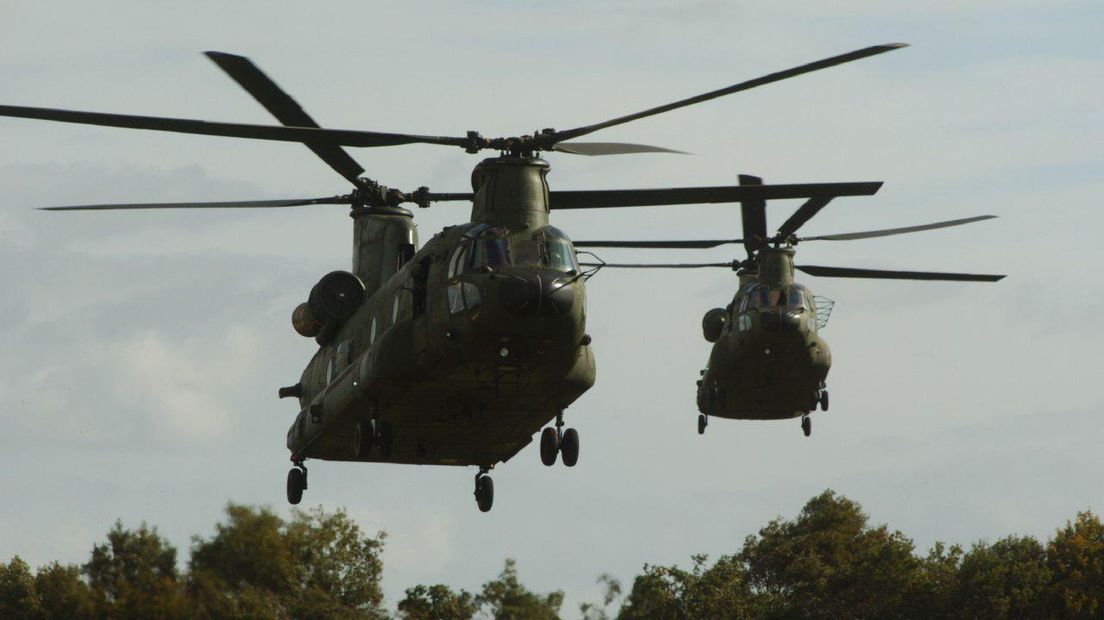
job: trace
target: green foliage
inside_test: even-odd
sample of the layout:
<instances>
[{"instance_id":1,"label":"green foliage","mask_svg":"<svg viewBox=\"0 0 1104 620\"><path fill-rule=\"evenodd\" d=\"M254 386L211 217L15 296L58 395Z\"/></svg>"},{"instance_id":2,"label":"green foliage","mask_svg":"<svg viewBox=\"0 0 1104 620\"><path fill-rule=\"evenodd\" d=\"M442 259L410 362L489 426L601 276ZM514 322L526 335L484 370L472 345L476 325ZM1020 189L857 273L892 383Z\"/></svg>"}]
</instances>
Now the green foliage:
<instances>
[{"instance_id":1,"label":"green foliage","mask_svg":"<svg viewBox=\"0 0 1104 620\"><path fill-rule=\"evenodd\" d=\"M399 616L401 620L472 620L478 609L474 596L466 591L454 592L447 586L439 584L427 587L422 585L407 589L403 600L398 603Z\"/></svg>"},{"instance_id":2,"label":"green foliage","mask_svg":"<svg viewBox=\"0 0 1104 620\"><path fill-rule=\"evenodd\" d=\"M1052 580L1048 589L1052 612L1057 616L1076 618L1098 618L1104 616L1104 523L1090 511L1079 513L1074 521L1059 529L1047 549L1047 563L1052 573Z\"/></svg>"},{"instance_id":3,"label":"green foliage","mask_svg":"<svg viewBox=\"0 0 1104 620\"><path fill-rule=\"evenodd\" d=\"M515 560L507 559L503 570L497 579L488 582L483 585L482 591L476 598L479 605L487 607L493 620L558 620L558 614L564 598L563 592L557 591L542 596L530 591L523 586L518 579Z\"/></svg>"},{"instance_id":4,"label":"green foliage","mask_svg":"<svg viewBox=\"0 0 1104 620\"><path fill-rule=\"evenodd\" d=\"M608 574L597 579L604 589L600 601L579 606L585 620L609 620L614 602L618 620L656 620L768 618L1104 618L1104 524L1091 512L1080 513L1044 544L1031 537L1008 536L993 543L979 542L968 549L936 543L925 556L916 555L911 539L884 526L872 526L857 503L828 491L810 500L794 519L777 518L745 540L741 548L710 563L705 555L692 556L691 567L646 565L623 599L621 584ZM34 572L19 556L0 566L0 620L109 619L386 619L381 588L383 533L367 537L344 511L294 511L287 521L268 509L231 504L210 538L194 538L186 573L178 572L176 550L145 524L130 531L117 522L83 566L48 564ZM550 620L558 618L564 593L537 594L521 584L514 560L507 560L501 573L475 594L441 585L410 587L396 608L399 620Z\"/></svg>"}]
</instances>

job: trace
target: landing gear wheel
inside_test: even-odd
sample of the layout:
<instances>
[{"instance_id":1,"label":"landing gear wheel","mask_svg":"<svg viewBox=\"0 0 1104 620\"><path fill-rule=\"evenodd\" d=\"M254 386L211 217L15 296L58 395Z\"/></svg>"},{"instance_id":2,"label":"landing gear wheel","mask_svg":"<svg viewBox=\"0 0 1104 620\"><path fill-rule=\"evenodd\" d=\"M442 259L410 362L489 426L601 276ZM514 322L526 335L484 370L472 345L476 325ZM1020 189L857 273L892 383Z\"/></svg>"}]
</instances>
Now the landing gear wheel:
<instances>
[{"instance_id":1,"label":"landing gear wheel","mask_svg":"<svg viewBox=\"0 0 1104 620\"><path fill-rule=\"evenodd\" d=\"M559 435L556 429L551 427L546 427L542 432L540 442L540 455L542 463L547 466L551 466L555 464L560 448L560 440Z\"/></svg>"},{"instance_id":2,"label":"landing gear wheel","mask_svg":"<svg viewBox=\"0 0 1104 620\"><path fill-rule=\"evenodd\" d=\"M354 433L354 443L355 455L357 459L366 459L369 455L376 438L377 433L374 420L369 420L357 424Z\"/></svg>"},{"instance_id":3,"label":"landing gear wheel","mask_svg":"<svg viewBox=\"0 0 1104 620\"><path fill-rule=\"evenodd\" d=\"M577 463L579 455L580 445L579 435L575 428L569 428L564 432L560 442L560 449L564 466L572 467Z\"/></svg>"},{"instance_id":4,"label":"landing gear wheel","mask_svg":"<svg viewBox=\"0 0 1104 620\"><path fill-rule=\"evenodd\" d=\"M385 421L378 423L378 429L376 434L381 458L388 459L391 457L394 440L394 434L392 426L390 422Z\"/></svg>"},{"instance_id":5,"label":"landing gear wheel","mask_svg":"<svg viewBox=\"0 0 1104 620\"><path fill-rule=\"evenodd\" d=\"M811 419L807 416L803 416L801 422L801 427L804 434L808 438L811 434Z\"/></svg>"},{"instance_id":6,"label":"landing gear wheel","mask_svg":"<svg viewBox=\"0 0 1104 620\"><path fill-rule=\"evenodd\" d=\"M474 494L477 502L478 507L481 512L489 512L493 506L494 492L493 480L482 471L476 477Z\"/></svg>"},{"instance_id":7,"label":"landing gear wheel","mask_svg":"<svg viewBox=\"0 0 1104 620\"><path fill-rule=\"evenodd\" d=\"M698 419L697 426L699 435L703 435L708 424L707 417L703 414L699 414Z\"/></svg>"},{"instance_id":8,"label":"landing gear wheel","mask_svg":"<svg viewBox=\"0 0 1104 620\"><path fill-rule=\"evenodd\" d=\"M304 491L307 487L307 477L305 469L298 465L289 470L287 478L287 498L289 503L297 506L300 502Z\"/></svg>"},{"instance_id":9,"label":"landing gear wheel","mask_svg":"<svg viewBox=\"0 0 1104 620\"><path fill-rule=\"evenodd\" d=\"M820 407L822 411L828 411L829 405L829 395L827 390L825 390L821 393L819 401Z\"/></svg>"}]
</instances>

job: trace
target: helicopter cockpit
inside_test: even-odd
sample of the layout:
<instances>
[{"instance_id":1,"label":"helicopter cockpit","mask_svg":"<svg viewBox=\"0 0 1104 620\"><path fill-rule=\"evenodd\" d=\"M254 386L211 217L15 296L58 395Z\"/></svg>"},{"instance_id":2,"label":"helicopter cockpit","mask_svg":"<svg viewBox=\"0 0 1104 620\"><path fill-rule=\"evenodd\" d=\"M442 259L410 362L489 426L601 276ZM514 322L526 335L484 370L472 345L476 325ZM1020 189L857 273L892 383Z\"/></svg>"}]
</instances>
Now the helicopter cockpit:
<instances>
[{"instance_id":1,"label":"helicopter cockpit","mask_svg":"<svg viewBox=\"0 0 1104 620\"><path fill-rule=\"evenodd\" d=\"M542 227L529 235L509 235L508 231L481 224L471 228L464 236L463 240L454 253L450 268L450 276L473 272L478 273L490 272L512 265L524 267L538 267L571 274L577 273L579 268L576 261L574 248L569 238L560 230L551 226Z\"/></svg>"},{"instance_id":2,"label":"helicopter cockpit","mask_svg":"<svg viewBox=\"0 0 1104 620\"><path fill-rule=\"evenodd\" d=\"M797 311L807 310L811 308L810 301L811 295L807 288L802 285L796 283L786 287L769 287L759 284L752 284L744 294L744 300L741 306L741 311L749 309L764 308L783 309Z\"/></svg>"}]
</instances>

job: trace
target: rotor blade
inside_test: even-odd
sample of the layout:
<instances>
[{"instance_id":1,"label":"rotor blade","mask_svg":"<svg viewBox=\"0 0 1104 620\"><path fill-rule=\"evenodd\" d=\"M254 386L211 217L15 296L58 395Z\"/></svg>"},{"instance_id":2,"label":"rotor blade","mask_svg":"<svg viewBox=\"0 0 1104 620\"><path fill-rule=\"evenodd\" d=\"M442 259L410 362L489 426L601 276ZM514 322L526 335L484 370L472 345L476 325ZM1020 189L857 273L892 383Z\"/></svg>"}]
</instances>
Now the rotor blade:
<instances>
[{"instance_id":1,"label":"rotor blade","mask_svg":"<svg viewBox=\"0 0 1104 620\"><path fill-rule=\"evenodd\" d=\"M1003 279L1006 275L991 275L956 273L883 270L803 265L805 266L795 266L796 269L813 276L854 278L913 280L956 281L996 282Z\"/></svg>"},{"instance_id":2,"label":"rotor blade","mask_svg":"<svg viewBox=\"0 0 1104 620\"><path fill-rule=\"evenodd\" d=\"M824 240L855 240L903 234L962 225L996 218L996 215L983 215L974 217L946 221L929 224L861 232L805 237L801 237L799 241Z\"/></svg>"},{"instance_id":3,"label":"rotor blade","mask_svg":"<svg viewBox=\"0 0 1104 620\"><path fill-rule=\"evenodd\" d=\"M209 51L204 54L210 59L251 95L285 126L293 126L319 128L318 124L283 90L246 57L221 52ZM365 171L344 149L337 145L325 143L305 143L306 146L333 169L356 186L359 178Z\"/></svg>"},{"instance_id":4,"label":"rotor blade","mask_svg":"<svg viewBox=\"0 0 1104 620\"><path fill-rule=\"evenodd\" d=\"M741 214L743 238L743 243L749 258L753 256L758 246L764 242L767 236L766 211L766 198L758 198L753 200L744 201L741 205ZM751 175L739 175L740 186L753 187L762 186L762 179Z\"/></svg>"},{"instance_id":5,"label":"rotor blade","mask_svg":"<svg viewBox=\"0 0 1104 620\"><path fill-rule=\"evenodd\" d=\"M264 140L307 143L327 143L336 145L358 147L377 147L421 143L467 146L468 138L425 136L353 130L339 130L308 127L292 127L203 121L199 120L79 111L32 107L0 105L0 116L27 118L92 125Z\"/></svg>"},{"instance_id":6,"label":"rotor blade","mask_svg":"<svg viewBox=\"0 0 1104 620\"><path fill-rule=\"evenodd\" d=\"M639 269L678 269L701 268L712 268L716 267L733 268L733 263L686 263L664 264L639 264L617 263L580 263L580 266L589 267L634 268Z\"/></svg>"},{"instance_id":7,"label":"rotor blade","mask_svg":"<svg viewBox=\"0 0 1104 620\"><path fill-rule=\"evenodd\" d=\"M553 151L587 156L650 153L690 154L682 151L656 146L628 143L604 142L571 142L555 144L551 147Z\"/></svg>"},{"instance_id":8,"label":"rotor blade","mask_svg":"<svg viewBox=\"0 0 1104 620\"><path fill-rule=\"evenodd\" d=\"M727 203L756 200L807 198L820 195L843 196L873 195L881 186L882 182L850 182L846 183L826 183L730 186L647 189L550 191L550 209L568 209L657 206L681 204ZM765 224L762 231L765 237Z\"/></svg>"},{"instance_id":9,"label":"rotor blade","mask_svg":"<svg viewBox=\"0 0 1104 620\"><path fill-rule=\"evenodd\" d=\"M872 56L907 46L907 44L896 43L869 47L770 74L710 92L595 124L552 133L541 137L549 143L556 143L586 135L599 130L695 104L803 74Z\"/></svg>"},{"instance_id":10,"label":"rotor blade","mask_svg":"<svg viewBox=\"0 0 1104 620\"><path fill-rule=\"evenodd\" d=\"M728 240L704 240L650 241L574 241L573 246L578 247L627 248L654 249L706 249L728 244L742 243L742 239L732 239Z\"/></svg>"},{"instance_id":11,"label":"rotor blade","mask_svg":"<svg viewBox=\"0 0 1104 620\"><path fill-rule=\"evenodd\" d=\"M832 200L833 196L818 196L810 199L806 202L778 228L778 235L783 238L788 238L810 219L813 217Z\"/></svg>"},{"instance_id":12,"label":"rotor blade","mask_svg":"<svg viewBox=\"0 0 1104 620\"><path fill-rule=\"evenodd\" d=\"M353 197L349 195L331 196L333 197L254 201L208 202L174 203L144 203L81 205L46 207L39 208L40 210L55 211L101 210L177 209L210 208L272 208L302 206L318 204L349 204Z\"/></svg>"},{"instance_id":13,"label":"rotor blade","mask_svg":"<svg viewBox=\"0 0 1104 620\"><path fill-rule=\"evenodd\" d=\"M428 199L430 202L451 201L472 201L474 197L473 193L469 192L467 193L431 193L427 194Z\"/></svg>"}]
</instances>

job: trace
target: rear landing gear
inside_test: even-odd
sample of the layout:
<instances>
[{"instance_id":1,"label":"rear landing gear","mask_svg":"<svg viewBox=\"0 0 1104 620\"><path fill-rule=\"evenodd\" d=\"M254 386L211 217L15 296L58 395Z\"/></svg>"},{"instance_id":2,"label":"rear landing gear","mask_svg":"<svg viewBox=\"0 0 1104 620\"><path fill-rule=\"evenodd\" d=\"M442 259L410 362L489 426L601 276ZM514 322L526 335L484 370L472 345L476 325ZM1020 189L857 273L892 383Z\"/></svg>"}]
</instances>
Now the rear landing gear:
<instances>
[{"instance_id":1,"label":"rear landing gear","mask_svg":"<svg viewBox=\"0 0 1104 620\"><path fill-rule=\"evenodd\" d=\"M565 466L572 467L577 463L580 449L580 442L579 435L576 429L570 428L563 430L563 416L562 412L557 415L555 428L547 427L541 432L540 447L540 454L542 463L547 466L551 466L555 464L558 455L562 455L562 460Z\"/></svg>"},{"instance_id":2,"label":"rear landing gear","mask_svg":"<svg viewBox=\"0 0 1104 620\"><path fill-rule=\"evenodd\" d=\"M829 405L829 395L827 390L823 390L820 395L819 400L820 409L825 412L828 411Z\"/></svg>"},{"instance_id":3,"label":"rear landing gear","mask_svg":"<svg viewBox=\"0 0 1104 620\"><path fill-rule=\"evenodd\" d=\"M703 435L705 431L708 424L708 417L704 414L699 414L697 424L698 434Z\"/></svg>"},{"instance_id":4,"label":"rear landing gear","mask_svg":"<svg viewBox=\"0 0 1104 620\"><path fill-rule=\"evenodd\" d=\"M307 488L307 470L302 460L293 461L294 465L288 472L287 481L287 498L289 503L293 505L299 504L302 498L303 493Z\"/></svg>"},{"instance_id":5,"label":"rear landing gear","mask_svg":"<svg viewBox=\"0 0 1104 620\"><path fill-rule=\"evenodd\" d=\"M811 435L812 426L810 416L806 415L802 416L801 423L801 427L804 434L807 437Z\"/></svg>"},{"instance_id":6,"label":"rear landing gear","mask_svg":"<svg viewBox=\"0 0 1104 620\"><path fill-rule=\"evenodd\" d=\"M481 512L486 512L490 511L493 505L494 493L494 487L492 478L487 474L489 467L480 467L480 471L475 478L475 487L474 494L478 507Z\"/></svg>"}]
</instances>

